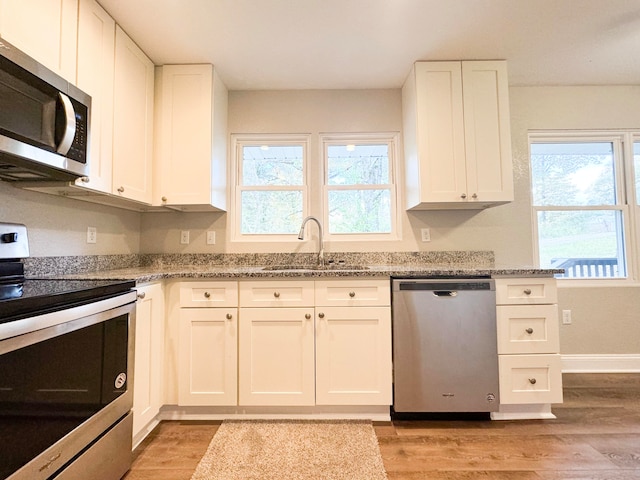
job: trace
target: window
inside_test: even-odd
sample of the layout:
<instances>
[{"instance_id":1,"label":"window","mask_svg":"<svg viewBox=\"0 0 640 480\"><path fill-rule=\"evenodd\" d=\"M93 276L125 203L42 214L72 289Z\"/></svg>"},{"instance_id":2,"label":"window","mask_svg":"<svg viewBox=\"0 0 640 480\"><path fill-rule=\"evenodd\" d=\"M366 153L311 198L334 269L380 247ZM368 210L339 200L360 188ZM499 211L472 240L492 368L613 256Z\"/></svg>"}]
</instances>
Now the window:
<instances>
[{"instance_id":1,"label":"window","mask_svg":"<svg viewBox=\"0 0 640 480\"><path fill-rule=\"evenodd\" d=\"M323 135L319 138L320 146L309 153L310 135L232 135L235 162L232 170L232 183L235 188L234 205L229 209L234 241L296 241L303 219L308 215L313 215L322 220L325 236L334 240L391 240L397 238L397 205L395 179L395 162L396 134Z\"/></svg>"},{"instance_id":2,"label":"window","mask_svg":"<svg viewBox=\"0 0 640 480\"><path fill-rule=\"evenodd\" d=\"M627 278L627 255L628 211L624 178L624 135L576 137L562 136L535 136L530 136L532 199L539 265L543 268L565 268L564 277L579 278Z\"/></svg>"},{"instance_id":3,"label":"window","mask_svg":"<svg viewBox=\"0 0 640 480\"><path fill-rule=\"evenodd\" d=\"M307 137L285 139L281 138L247 138L237 137L236 142L236 214L234 218L236 225L234 230L237 238L245 236L267 235L271 236L297 234L305 214L307 199L306 160L307 154Z\"/></svg>"},{"instance_id":4,"label":"window","mask_svg":"<svg viewBox=\"0 0 640 480\"><path fill-rule=\"evenodd\" d=\"M329 236L363 235L371 237L395 235L396 201L396 191L394 180L395 139L391 136L359 136L323 137L325 165L324 206L327 212L326 219Z\"/></svg>"}]
</instances>

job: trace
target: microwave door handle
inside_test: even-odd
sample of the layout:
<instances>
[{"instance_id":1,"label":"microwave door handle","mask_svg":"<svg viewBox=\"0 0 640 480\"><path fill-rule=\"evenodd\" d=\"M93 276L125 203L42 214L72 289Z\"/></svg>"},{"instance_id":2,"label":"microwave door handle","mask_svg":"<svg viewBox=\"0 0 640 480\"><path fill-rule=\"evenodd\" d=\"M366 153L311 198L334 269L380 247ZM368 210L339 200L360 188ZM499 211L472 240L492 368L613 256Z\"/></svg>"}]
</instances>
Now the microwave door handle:
<instances>
[{"instance_id":1,"label":"microwave door handle","mask_svg":"<svg viewBox=\"0 0 640 480\"><path fill-rule=\"evenodd\" d=\"M65 126L63 135L56 151L62 155L66 155L69 151L72 145L75 136L76 128L76 122L75 111L70 99L66 94L59 92L58 94L64 110L65 118Z\"/></svg>"}]
</instances>

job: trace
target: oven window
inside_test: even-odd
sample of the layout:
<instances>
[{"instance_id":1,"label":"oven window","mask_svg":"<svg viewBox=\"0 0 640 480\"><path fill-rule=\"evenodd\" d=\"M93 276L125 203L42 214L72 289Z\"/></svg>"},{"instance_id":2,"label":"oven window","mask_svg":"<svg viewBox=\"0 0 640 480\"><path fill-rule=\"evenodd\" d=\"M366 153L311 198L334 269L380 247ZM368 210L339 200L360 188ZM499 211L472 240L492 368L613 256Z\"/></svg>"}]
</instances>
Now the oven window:
<instances>
[{"instance_id":1,"label":"oven window","mask_svg":"<svg viewBox=\"0 0 640 480\"><path fill-rule=\"evenodd\" d=\"M0 355L0 460L0 479L9 476L121 395L126 392L127 353L128 341L128 314L42 341L32 345Z\"/></svg>"}]
</instances>

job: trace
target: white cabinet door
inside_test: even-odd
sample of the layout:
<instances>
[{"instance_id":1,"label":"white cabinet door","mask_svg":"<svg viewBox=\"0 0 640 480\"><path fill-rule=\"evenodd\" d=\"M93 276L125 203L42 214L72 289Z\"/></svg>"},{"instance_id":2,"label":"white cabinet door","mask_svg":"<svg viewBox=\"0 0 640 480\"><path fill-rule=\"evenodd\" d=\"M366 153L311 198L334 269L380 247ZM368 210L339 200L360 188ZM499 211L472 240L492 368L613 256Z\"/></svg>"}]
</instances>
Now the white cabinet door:
<instances>
[{"instance_id":1,"label":"white cabinet door","mask_svg":"<svg viewBox=\"0 0 640 480\"><path fill-rule=\"evenodd\" d=\"M138 288L138 300L136 306L134 365L133 394L133 434L134 438L156 417L163 402L162 392L164 337L164 297L162 285L158 283Z\"/></svg>"},{"instance_id":2,"label":"white cabinet door","mask_svg":"<svg viewBox=\"0 0 640 480\"><path fill-rule=\"evenodd\" d=\"M178 397L178 405L237 405L237 308L181 308L179 316Z\"/></svg>"},{"instance_id":3,"label":"white cabinet door","mask_svg":"<svg viewBox=\"0 0 640 480\"><path fill-rule=\"evenodd\" d=\"M78 0L0 0L0 36L70 82L75 83L76 73L76 59Z\"/></svg>"},{"instance_id":4,"label":"white cabinet door","mask_svg":"<svg viewBox=\"0 0 640 480\"><path fill-rule=\"evenodd\" d=\"M153 127L154 75L154 65L144 53L126 34L123 30L116 26L115 55L114 104L113 193L132 200L151 204L152 196L152 161Z\"/></svg>"},{"instance_id":5,"label":"white cabinet door","mask_svg":"<svg viewBox=\"0 0 640 480\"><path fill-rule=\"evenodd\" d=\"M154 175L154 204L178 206L190 211L226 209L227 118L227 90L212 65L166 65L156 68L156 139Z\"/></svg>"},{"instance_id":6,"label":"white cabinet door","mask_svg":"<svg viewBox=\"0 0 640 480\"><path fill-rule=\"evenodd\" d=\"M79 179L74 183L79 186L107 193L112 193L113 120L115 21L93 0L80 0L78 30L77 86L91 96L91 132L89 156L89 174L87 178Z\"/></svg>"},{"instance_id":7,"label":"white cabinet door","mask_svg":"<svg viewBox=\"0 0 640 480\"><path fill-rule=\"evenodd\" d=\"M480 61L476 62L417 62L403 87L403 112L407 209L437 209L454 208L465 209L484 208L513 200L513 189L507 70L505 61Z\"/></svg>"},{"instance_id":8,"label":"white cabinet door","mask_svg":"<svg viewBox=\"0 0 640 480\"><path fill-rule=\"evenodd\" d=\"M390 405L392 401L391 330L390 307L316 307L316 404L321 405Z\"/></svg>"},{"instance_id":9,"label":"white cabinet door","mask_svg":"<svg viewBox=\"0 0 640 480\"><path fill-rule=\"evenodd\" d=\"M248 406L280 405L295 406L315 405L314 326L314 308L240 308L239 369L239 405Z\"/></svg>"},{"instance_id":10,"label":"white cabinet door","mask_svg":"<svg viewBox=\"0 0 640 480\"><path fill-rule=\"evenodd\" d=\"M508 78L506 61L463 61L462 66L465 144L466 159L467 202L487 202L502 203L514 201L510 125Z\"/></svg>"}]
</instances>

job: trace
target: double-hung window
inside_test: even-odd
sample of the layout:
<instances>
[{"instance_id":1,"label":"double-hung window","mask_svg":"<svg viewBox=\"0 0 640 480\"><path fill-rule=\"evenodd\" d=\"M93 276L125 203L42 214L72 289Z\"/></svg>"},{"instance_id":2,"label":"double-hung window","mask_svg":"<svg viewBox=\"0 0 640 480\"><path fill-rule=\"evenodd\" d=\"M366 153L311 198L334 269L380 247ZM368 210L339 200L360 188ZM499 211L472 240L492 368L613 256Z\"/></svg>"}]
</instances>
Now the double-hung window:
<instances>
[{"instance_id":1,"label":"double-hung window","mask_svg":"<svg viewBox=\"0 0 640 480\"><path fill-rule=\"evenodd\" d=\"M533 219L539 265L543 268L565 268L564 277L599 279L624 278L628 276L628 248L629 214L625 184L624 135L607 135L531 134L530 147Z\"/></svg>"},{"instance_id":2,"label":"double-hung window","mask_svg":"<svg viewBox=\"0 0 640 480\"><path fill-rule=\"evenodd\" d=\"M373 135L353 136L323 137L324 165L325 176L324 185L324 205L329 236L337 239L342 237L381 239L396 235L396 190L394 178L395 135Z\"/></svg>"},{"instance_id":3,"label":"double-hung window","mask_svg":"<svg viewBox=\"0 0 640 480\"><path fill-rule=\"evenodd\" d=\"M308 140L306 136L286 137L248 137L236 136L235 141L235 186L234 239L247 239L258 236L275 240L284 235L294 234L298 232L307 208L308 195L307 176L307 162Z\"/></svg>"}]
</instances>

